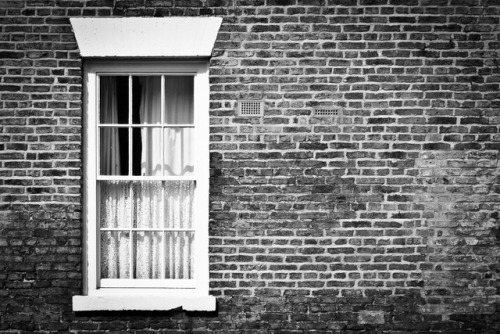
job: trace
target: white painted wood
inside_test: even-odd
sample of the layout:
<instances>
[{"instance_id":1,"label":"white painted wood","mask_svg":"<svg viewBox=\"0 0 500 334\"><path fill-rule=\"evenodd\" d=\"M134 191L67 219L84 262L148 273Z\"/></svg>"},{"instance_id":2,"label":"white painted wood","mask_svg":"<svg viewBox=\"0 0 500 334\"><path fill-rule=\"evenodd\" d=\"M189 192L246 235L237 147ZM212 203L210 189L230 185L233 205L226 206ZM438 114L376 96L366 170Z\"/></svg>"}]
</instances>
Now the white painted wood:
<instances>
[{"instance_id":1,"label":"white painted wood","mask_svg":"<svg viewBox=\"0 0 500 334\"><path fill-rule=\"evenodd\" d=\"M208 63L205 63L200 69L195 79L195 110L206 110L206 112L200 112L195 114L195 123L198 130L197 135L197 143L195 147L195 151L196 163L204 168L194 169L197 177L196 189L197 188L196 198L197 202L195 208L196 208L193 223L198 224L206 220L209 215L209 177L209 110L209 74L209 70ZM208 295L209 287L209 264L208 257L197 257L195 260L195 274L198 291L204 291ZM201 254L208 254L209 248L209 244L208 221L207 228L197 229L195 244L195 251Z\"/></svg>"},{"instance_id":2,"label":"white painted wood","mask_svg":"<svg viewBox=\"0 0 500 334\"><path fill-rule=\"evenodd\" d=\"M129 231L142 231L161 232L193 232L197 231L195 229L179 228L136 228L130 227L125 229ZM125 228L100 228L101 231L123 231L124 229Z\"/></svg>"},{"instance_id":3,"label":"white painted wood","mask_svg":"<svg viewBox=\"0 0 500 334\"><path fill-rule=\"evenodd\" d=\"M83 196L84 208L84 230L84 271L84 293L89 294L96 290L98 284L97 279L98 267L96 263L98 252L96 239L97 233L97 224L95 216L97 211L97 205L99 198L97 195L97 185L94 177L97 173L97 161L96 157L97 147L97 133L96 129L93 125L97 122L95 110L87 113L89 105L93 106L98 105L98 87L95 73L85 70L84 77L85 86L84 93L85 100L84 109L84 128L88 131L84 131L84 171L84 192Z\"/></svg>"},{"instance_id":4,"label":"white painted wood","mask_svg":"<svg viewBox=\"0 0 500 334\"><path fill-rule=\"evenodd\" d=\"M109 123L107 124L99 124L98 127L101 128L108 128L106 127L115 128L155 128L159 129L170 128L192 128L196 127L192 124L145 124L147 123L141 124L117 124Z\"/></svg>"},{"instance_id":5,"label":"white painted wood","mask_svg":"<svg viewBox=\"0 0 500 334\"><path fill-rule=\"evenodd\" d=\"M130 296L144 296L155 295L164 297L173 296L180 296L190 298L202 297L207 295L200 294L196 289L167 289L163 288L153 287L146 289L141 289L123 288L116 287L118 288L103 289L99 289L92 295L95 296L109 297Z\"/></svg>"},{"instance_id":6,"label":"white painted wood","mask_svg":"<svg viewBox=\"0 0 500 334\"><path fill-rule=\"evenodd\" d=\"M197 179L196 174L189 176L138 176L130 175L132 176L110 175L101 175L97 176L97 180L108 181L165 181L196 181Z\"/></svg>"},{"instance_id":7,"label":"white painted wood","mask_svg":"<svg viewBox=\"0 0 500 334\"><path fill-rule=\"evenodd\" d=\"M210 57L220 27L222 22L222 18L216 17L178 17L156 18L70 18L80 52L82 57Z\"/></svg>"},{"instance_id":8,"label":"white painted wood","mask_svg":"<svg viewBox=\"0 0 500 334\"><path fill-rule=\"evenodd\" d=\"M183 296L167 296L149 293L141 296L126 295L116 296L73 296L73 312L84 311L144 311L161 310L165 311L180 308L186 311L215 311L216 307L216 298L212 296L189 297Z\"/></svg>"},{"instance_id":9,"label":"white painted wood","mask_svg":"<svg viewBox=\"0 0 500 334\"><path fill-rule=\"evenodd\" d=\"M138 288L157 288L159 287L163 288L182 289L191 289L196 287L196 281L188 279L101 279L100 284L101 288L129 288L133 289Z\"/></svg>"}]
</instances>

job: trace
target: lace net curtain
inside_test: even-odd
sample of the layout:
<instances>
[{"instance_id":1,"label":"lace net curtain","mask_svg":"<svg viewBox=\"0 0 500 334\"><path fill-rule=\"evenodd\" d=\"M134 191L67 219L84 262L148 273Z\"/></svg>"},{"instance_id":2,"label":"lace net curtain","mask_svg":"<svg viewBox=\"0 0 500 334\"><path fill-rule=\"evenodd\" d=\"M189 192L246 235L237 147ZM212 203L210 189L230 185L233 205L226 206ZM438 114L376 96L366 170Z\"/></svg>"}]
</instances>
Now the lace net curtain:
<instances>
[{"instance_id":1,"label":"lace net curtain","mask_svg":"<svg viewBox=\"0 0 500 334\"><path fill-rule=\"evenodd\" d=\"M132 279L189 279L193 277L192 251L194 238L192 216L194 189L194 181L100 181L101 197L100 201L101 247L101 278ZM134 144L133 148L140 147L140 176L187 176L193 173L192 141L193 129L188 127L162 127L161 123L169 125L193 124L193 90L192 77L171 77L165 76L165 114L161 116L161 77L140 77L140 107L138 111L141 124L156 125L152 127L140 127L140 146ZM101 132L100 170L102 175L121 175L124 163L131 164L119 153L124 151L119 146L125 144L125 139L131 136L120 136L118 129ZM116 77L101 77L101 123L119 124L118 113L127 111L119 110L117 100L122 97L117 92Z\"/></svg>"}]
</instances>

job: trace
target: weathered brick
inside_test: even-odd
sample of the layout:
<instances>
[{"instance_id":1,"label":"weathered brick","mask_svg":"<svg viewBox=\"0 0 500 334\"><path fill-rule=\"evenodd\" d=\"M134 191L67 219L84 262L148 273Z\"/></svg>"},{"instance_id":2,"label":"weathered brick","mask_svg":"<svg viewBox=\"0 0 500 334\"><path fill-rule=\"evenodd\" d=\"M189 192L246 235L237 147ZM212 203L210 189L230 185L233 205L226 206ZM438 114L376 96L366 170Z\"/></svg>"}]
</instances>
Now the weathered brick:
<instances>
[{"instance_id":1,"label":"weathered brick","mask_svg":"<svg viewBox=\"0 0 500 334\"><path fill-rule=\"evenodd\" d=\"M497 180L499 81L496 56L500 7L496 1L454 0L247 0L228 5L223 1L92 0L86 1L0 1L0 133L0 217L4 225L0 237L0 332L160 332L183 331L214 332L343 332L348 331L391 332L494 332L498 327L498 253L497 204L500 192ZM210 196L210 292L218 298L218 314L195 316L175 310L167 315L113 314L72 314L71 296L81 293L82 275L81 161L82 127L82 62L69 21L72 16L218 16L224 19L210 62L211 179ZM266 106L263 118L235 117L235 102L241 98L263 99ZM315 116L313 108L333 106L340 116Z\"/></svg>"}]
</instances>

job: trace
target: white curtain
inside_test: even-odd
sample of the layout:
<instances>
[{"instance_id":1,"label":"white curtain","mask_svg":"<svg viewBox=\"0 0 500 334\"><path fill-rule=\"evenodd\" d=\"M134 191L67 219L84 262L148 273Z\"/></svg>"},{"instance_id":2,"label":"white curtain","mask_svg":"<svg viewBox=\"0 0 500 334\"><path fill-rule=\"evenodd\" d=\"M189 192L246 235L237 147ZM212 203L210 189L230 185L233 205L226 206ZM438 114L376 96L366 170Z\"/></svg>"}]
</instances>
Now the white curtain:
<instances>
[{"instance_id":1,"label":"white curtain","mask_svg":"<svg viewBox=\"0 0 500 334\"><path fill-rule=\"evenodd\" d=\"M101 136L100 141L101 145L100 162L101 174L108 175L120 175L120 149L118 131L116 128L101 128L100 135ZM100 119L102 124L118 124L117 96L116 85L116 78L104 76L100 78Z\"/></svg>"},{"instance_id":2,"label":"white curtain","mask_svg":"<svg viewBox=\"0 0 500 334\"><path fill-rule=\"evenodd\" d=\"M194 187L194 181L136 181L132 182L101 182L101 226L127 229L133 220L133 226L144 231L132 231L132 247L130 247L131 237L129 231L117 232L102 232L101 243L101 270L103 278L136 278L151 279L164 277L170 279L193 278L192 251L194 236L192 232L176 231L159 232L147 230L158 228L187 229L192 228L192 218ZM192 128L161 128L161 77L140 77L140 83L142 87L139 115L141 124L153 124L159 127L141 127L141 176L161 176L163 163L163 174L170 176L188 175L193 172L192 141ZM174 77L165 77L165 110L164 121L168 124L193 124L193 107L192 78ZM116 148L119 143L117 132L116 138L101 142L101 173L111 175L119 175L119 152ZM109 119L101 118L101 122L117 124L116 87L110 79L110 83L101 82L101 102L106 95L111 102L105 104L101 103L101 110L105 109ZM112 146L111 141L117 142ZM134 216L130 217L132 210Z\"/></svg>"},{"instance_id":3,"label":"white curtain","mask_svg":"<svg viewBox=\"0 0 500 334\"><path fill-rule=\"evenodd\" d=\"M160 126L141 129L142 141L143 145L141 161L141 176L160 176L162 172L162 157L164 161L163 166L163 176L183 176L192 175L194 170L192 142L194 132L192 128L186 127L182 128L170 127L164 128L164 135L163 139ZM193 107L193 78L187 77L165 77L165 107L164 122L169 125L193 124L194 118ZM140 114L141 123L150 125L161 124L161 77L141 77L142 93L141 99ZM165 145L160 144L164 141ZM164 152L162 156L162 147Z\"/></svg>"},{"instance_id":4,"label":"white curtain","mask_svg":"<svg viewBox=\"0 0 500 334\"><path fill-rule=\"evenodd\" d=\"M141 182L135 185L136 205L136 216L137 228L162 228L161 216L162 196L163 191L161 182ZM160 232L139 232L136 236L136 251L135 255L136 269L135 278L160 278L162 270L161 253L161 242L162 236ZM141 128L142 149L141 154L141 176L161 176L161 151L162 143L161 128ZM161 119L161 82L160 77L141 77L140 81L142 88L140 109L140 124L155 124L160 125Z\"/></svg>"},{"instance_id":5,"label":"white curtain","mask_svg":"<svg viewBox=\"0 0 500 334\"><path fill-rule=\"evenodd\" d=\"M193 103L193 78L188 76L182 77L165 77L165 120L167 124L175 125L184 124L193 124L194 120ZM192 128L165 128L165 141L166 143L164 152L165 160L164 170L166 175L172 176L179 175L189 176L194 172L192 142L194 133Z\"/></svg>"},{"instance_id":6,"label":"white curtain","mask_svg":"<svg viewBox=\"0 0 500 334\"><path fill-rule=\"evenodd\" d=\"M192 220L194 189L194 181L169 181L165 183L165 222L167 228L180 229L189 229L193 227ZM193 274L192 251L194 236L192 232L180 232L174 232L166 233L166 257L167 261L166 270L166 278L192 278Z\"/></svg>"},{"instance_id":7,"label":"white curtain","mask_svg":"<svg viewBox=\"0 0 500 334\"><path fill-rule=\"evenodd\" d=\"M101 274L103 278L130 278L130 231L106 231L101 233ZM126 229L130 227L130 206L129 185L124 182L112 181L108 182L101 182L100 222L101 228L121 228ZM104 175L120 175L121 162L120 157L120 144L117 128L103 127L100 131L100 173ZM116 77L101 76L100 81L100 121L104 124L118 124Z\"/></svg>"},{"instance_id":8,"label":"white curtain","mask_svg":"<svg viewBox=\"0 0 500 334\"><path fill-rule=\"evenodd\" d=\"M130 232L126 230L130 227L130 207L131 203L129 195L129 184L125 182L110 181L101 183L101 201L100 205L101 223L101 228L116 228L123 229L123 231L101 231L101 278L130 278Z\"/></svg>"}]
</instances>

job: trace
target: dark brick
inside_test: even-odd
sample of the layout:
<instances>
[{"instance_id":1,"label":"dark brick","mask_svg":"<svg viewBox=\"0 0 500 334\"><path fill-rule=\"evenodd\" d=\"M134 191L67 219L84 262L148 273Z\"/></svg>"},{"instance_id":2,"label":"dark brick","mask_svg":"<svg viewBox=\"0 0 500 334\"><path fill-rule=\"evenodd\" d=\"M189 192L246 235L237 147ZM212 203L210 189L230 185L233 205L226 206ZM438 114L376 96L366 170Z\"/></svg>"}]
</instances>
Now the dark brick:
<instances>
[{"instance_id":1,"label":"dark brick","mask_svg":"<svg viewBox=\"0 0 500 334\"><path fill-rule=\"evenodd\" d=\"M425 150L448 150L450 149L450 145L445 143L424 143L423 148Z\"/></svg>"}]
</instances>

